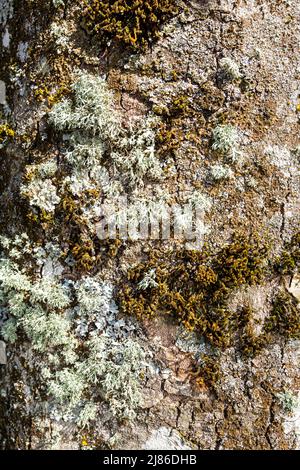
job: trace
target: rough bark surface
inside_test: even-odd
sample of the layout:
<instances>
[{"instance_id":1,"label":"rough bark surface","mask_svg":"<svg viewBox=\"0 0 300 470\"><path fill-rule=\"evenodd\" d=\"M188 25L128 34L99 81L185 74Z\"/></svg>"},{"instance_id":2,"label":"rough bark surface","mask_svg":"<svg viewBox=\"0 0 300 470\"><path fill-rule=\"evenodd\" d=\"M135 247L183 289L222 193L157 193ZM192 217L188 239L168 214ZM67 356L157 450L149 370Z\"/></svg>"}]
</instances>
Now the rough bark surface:
<instances>
[{"instance_id":1,"label":"rough bark surface","mask_svg":"<svg viewBox=\"0 0 300 470\"><path fill-rule=\"evenodd\" d=\"M176 108L171 123L177 145L164 150L165 167L170 167L163 182L157 185L150 182L138 191L138 196L148 198L159 190L175 202L184 201L196 188L213 202L205 217L206 237L214 247L222 246L236 230L268 232L273 241L271 258L276 258L297 229L299 221L299 140L300 91L299 86L300 5L298 1L224 0L196 0L178 3L183 10L163 24L160 37L143 51L133 52L112 42L99 46L96 38L88 35L79 22L80 2L67 2L56 9L51 2L1 0L0 5L8 15L1 14L1 80L6 84L6 102L1 104L3 121L8 121L15 133L0 150L0 221L2 234L9 237L25 231L42 246L48 238L48 224L37 226L27 216L28 208L19 193L26 166L42 155L59 154L61 147L47 121L49 110L67 94L77 68L105 78L116 99L115 105L125 125L142 122L150 112L163 122L165 109ZM151 357L152 373L147 373L142 386L143 401L132 422L112 418L105 403L100 405L96 420L87 428L82 428L71 421L55 420L47 408L47 394L38 374L39 357L33 351L25 337L20 337L15 344L6 343L7 363L0 366L1 382L0 431L3 448L32 449L77 449L85 447L132 449L299 449L299 404L287 412L278 398L281 393L289 393L296 397L300 388L300 340L280 337L266 346L254 357L243 357L235 345L219 352L220 378L211 386L195 387L191 378L195 351L209 354L209 346L194 334L181 341L182 329L171 320L159 316L135 322L138 341ZM220 163L220 157L211 151L212 131L220 123L227 123L239 129L242 161L234 167L232 177L212 183L209 176L211 166ZM240 286L229 299L232 310L250 303L258 322L269 314L277 289L286 281L295 298L300 298L297 280L278 275L258 286ZM126 243L114 259L92 268L121 287L128 268L143 259L157 245L148 241ZM224 57L238 66L238 79L224 78ZM78 280L82 275L73 267L64 267L64 276ZM53 24L60 24L61 30L54 34ZM176 109L178 97L185 108ZM164 249L173 247L172 243L165 242Z\"/></svg>"}]
</instances>

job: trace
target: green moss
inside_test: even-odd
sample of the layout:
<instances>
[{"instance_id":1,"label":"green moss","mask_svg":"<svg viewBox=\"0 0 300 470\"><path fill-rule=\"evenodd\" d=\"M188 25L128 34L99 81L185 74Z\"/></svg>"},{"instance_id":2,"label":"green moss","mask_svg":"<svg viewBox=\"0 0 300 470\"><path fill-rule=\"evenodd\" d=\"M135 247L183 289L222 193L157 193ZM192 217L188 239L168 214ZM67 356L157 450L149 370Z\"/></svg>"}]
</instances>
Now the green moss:
<instances>
[{"instance_id":1,"label":"green moss","mask_svg":"<svg viewBox=\"0 0 300 470\"><path fill-rule=\"evenodd\" d=\"M243 333L241 337L241 344L242 342L241 349L240 349L242 353L245 357L253 358L263 350L267 344L267 337L264 333L258 336L254 335L252 329L248 327Z\"/></svg>"},{"instance_id":2,"label":"green moss","mask_svg":"<svg viewBox=\"0 0 300 470\"><path fill-rule=\"evenodd\" d=\"M277 260L276 267L281 274L287 274L291 275L295 273L299 269L300 263L300 231L293 235L291 240L286 246L280 258Z\"/></svg>"},{"instance_id":3,"label":"green moss","mask_svg":"<svg viewBox=\"0 0 300 470\"><path fill-rule=\"evenodd\" d=\"M178 96L174 98L170 106L169 111L170 116L174 117L185 116L192 114L192 111L188 96L184 95L178 95Z\"/></svg>"},{"instance_id":4,"label":"green moss","mask_svg":"<svg viewBox=\"0 0 300 470\"><path fill-rule=\"evenodd\" d=\"M275 298L270 316L261 324L261 333L257 332L255 326L258 322L255 313L249 305L245 305L238 309L232 310L227 306L236 289L248 285L259 285L275 273L269 260L270 244L266 241L262 242L259 236L247 237L239 234L233 238L232 242L214 253L206 247L201 251L183 251L165 253L153 252L147 261L129 270L126 283L120 290L118 298L120 307L123 312L141 319L158 315L164 315L172 317L176 323L183 325L189 331L194 331L212 347L213 355L205 356L195 363L190 373L191 382L199 386L213 386L220 378L220 362L215 354L218 349L222 350L234 346L244 357L253 358L279 335L289 339L300 339L300 313L297 300L286 291L280 290Z\"/></svg>"},{"instance_id":5,"label":"green moss","mask_svg":"<svg viewBox=\"0 0 300 470\"><path fill-rule=\"evenodd\" d=\"M92 240L81 235L79 242L73 245L71 251L74 258L76 262L76 266L79 271L90 271L95 265L96 261L96 257L94 253L94 245Z\"/></svg>"},{"instance_id":6,"label":"green moss","mask_svg":"<svg viewBox=\"0 0 300 470\"><path fill-rule=\"evenodd\" d=\"M39 87L35 90L34 94L38 102L46 102L49 108L50 108L55 104L62 100L62 98L66 96L70 91L69 86L64 83L63 83L58 87L57 87L56 91L52 91L48 86L44 84Z\"/></svg>"},{"instance_id":7,"label":"green moss","mask_svg":"<svg viewBox=\"0 0 300 470\"><path fill-rule=\"evenodd\" d=\"M170 154L177 150L182 144L184 140L193 141L196 137L190 132L183 133L183 128L185 128L185 121L187 117L191 117L196 115L192 105L193 97L183 94L179 94L173 97L171 101L168 105L153 105L152 110L156 115L160 116L161 120L157 130L156 141L157 148L160 155Z\"/></svg>"},{"instance_id":8,"label":"green moss","mask_svg":"<svg viewBox=\"0 0 300 470\"><path fill-rule=\"evenodd\" d=\"M94 269L98 262L104 261L105 257L110 260L116 257L122 244L121 240L115 239L112 240L108 239L100 242L95 236L89 236L83 228L85 223L85 219L81 209L86 204L91 203L99 197L99 192L96 190L85 190L81 195L81 197L77 197L66 191L63 196L57 211L57 216L65 227L70 225L72 229L68 238L69 249L65 251L65 258L71 255L75 262L76 270L81 273L88 272Z\"/></svg>"},{"instance_id":9,"label":"green moss","mask_svg":"<svg viewBox=\"0 0 300 470\"><path fill-rule=\"evenodd\" d=\"M152 255L149 261L136 267L129 271L127 284L120 290L119 299L121 308L125 313L142 318L146 316L153 316L159 313L169 315L179 323L184 325L189 331L195 330L200 334L212 345L216 347L225 348L231 344L234 333L240 329L240 316L227 310L227 302L230 294L237 288L244 284L253 285L258 284L264 278L269 248L267 244L260 245L258 238L254 237L250 240L242 236L237 236L230 244L222 248L217 254L213 255L206 251L183 251L168 254L167 258L157 254ZM142 291L137 287L151 269L155 269L157 285L151 286Z\"/></svg>"},{"instance_id":10,"label":"green moss","mask_svg":"<svg viewBox=\"0 0 300 470\"><path fill-rule=\"evenodd\" d=\"M178 127L173 127L172 124L166 123L161 123L158 131L156 137L156 143L160 154L164 154L172 152L178 149L184 138L183 131Z\"/></svg>"},{"instance_id":11,"label":"green moss","mask_svg":"<svg viewBox=\"0 0 300 470\"><path fill-rule=\"evenodd\" d=\"M168 106L164 105L153 105L152 109L154 113L164 118L168 121L192 115L194 114L190 101L190 99L187 95L179 94L173 98Z\"/></svg>"},{"instance_id":12,"label":"green moss","mask_svg":"<svg viewBox=\"0 0 300 470\"><path fill-rule=\"evenodd\" d=\"M83 24L87 31L92 34L97 34L101 39L106 41L112 39L124 45L137 49L143 47L148 43L156 39L159 35L160 28L163 23L179 11L174 0L102 0L82 0L85 7L82 16Z\"/></svg>"}]
</instances>

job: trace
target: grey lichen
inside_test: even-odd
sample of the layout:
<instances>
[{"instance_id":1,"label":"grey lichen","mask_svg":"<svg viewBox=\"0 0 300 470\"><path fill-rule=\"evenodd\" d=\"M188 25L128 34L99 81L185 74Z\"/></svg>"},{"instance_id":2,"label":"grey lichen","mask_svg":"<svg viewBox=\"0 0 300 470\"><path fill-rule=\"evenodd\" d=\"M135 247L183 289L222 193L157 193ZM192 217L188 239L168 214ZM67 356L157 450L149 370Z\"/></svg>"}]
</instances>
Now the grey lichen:
<instances>
[{"instance_id":1,"label":"grey lichen","mask_svg":"<svg viewBox=\"0 0 300 470\"><path fill-rule=\"evenodd\" d=\"M88 344L89 352L89 357L87 361L81 364L81 372L84 377L91 382L100 382L104 399L109 403L110 409L113 415L122 419L133 419L137 408L141 406L143 402L140 383L143 371L146 365L146 356L144 351L138 343L130 338L121 343L113 340L106 335L92 337Z\"/></svg>"},{"instance_id":2,"label":"grey lichen","mask_svg":"<svg viewBox=\"0 0 300 470\"><path fill-rule=\"evenodd\" d=\"M121 118L114 105L114 95L109 89L105 80L86 73L79 73L78 77L73 86L75 98L73 104L69 99L55 105L49 115L49 121L58 131L71 132L70 145L66 155L68 162L72 164L74 168L73 178L78 178L78 172L83 176L82 163L86 168L88 162L88 171L92 170L95 177L103 168L103 155L110 148L114 148L110 153L111 163L121 172L125 174L125 178L132 186L142 184L143 177L148 176L155 178L160 177L161 173L160 165L155 153L155 134L152 129L152 123L149 118L141 127L131 127L128 131L121 126Z\"/></svg>"},{"instance_id":3,"label":"grey lichen","mask_svg":"<svg viewBox=\"0 0 300 470\"><path fill-rule=\"evenodd\" d=\"M66 27L61 22L59 23L55 22L53 23L52 23L50 31L51 35L53 38L57 47L57 51L60 52L68 48L69 40L69 34L70 34Z\"/></svg>"},{"instance_id":4,"label":"grey lichen","mask_svg":"<svg viewBox=\"0 0 300 470\"><path fill-rule=\"evenodd\" d=\"M78 75L72 87L75 96L74 103L69 99L65 99L56 105L49 114L49 122L53 124L56 129L62 131L79 131L93 135L99 134L104 141L113 139L118 136L120 132L120 118L114 107L114 98L113 94L109 89L105 80L99 77L83 72L78 72Z\"/></svg>"}]
</instances>

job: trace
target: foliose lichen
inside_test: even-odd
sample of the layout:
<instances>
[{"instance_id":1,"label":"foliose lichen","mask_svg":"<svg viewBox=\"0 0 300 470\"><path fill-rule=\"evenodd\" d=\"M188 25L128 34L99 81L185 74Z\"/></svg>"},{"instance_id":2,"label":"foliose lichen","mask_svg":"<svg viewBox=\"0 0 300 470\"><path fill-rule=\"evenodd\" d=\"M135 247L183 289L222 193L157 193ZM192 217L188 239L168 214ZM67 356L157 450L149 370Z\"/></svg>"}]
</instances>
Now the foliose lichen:
<instances>
[{"instance_id":1,"label":"foliose lichen","mask_svg":"<svg viewBox=\"0 0 300 470\"><path fill-rule=\"evenodd\" d=\"M44 264L47 257L45 249L32 243L26 234L22 234L14 240L2 237L2 255L0 265L0 281L1 335L10 345L24 340L36 359L34 363L42 385L48 396L50 413L53 419L62 419L74 422L84 427L89 425L90 421L95 419L99 408L99 401L93 399L101 390L102 402L107 404L111 414L118 419L132 419L135 415L135 411L142 403L141 383L143 371L147 369L149 358L137 339L133 337L134 327L128 322L121 322L117 317L118 311L113 301L113 286L97 277L86 277L76 282L64 279L54 274L43 274L44 270L37 269L40 261ZM26 261L26 268L21 268ZM52 252L49 245L48 252Z\"/></svg>"}]
</instances>

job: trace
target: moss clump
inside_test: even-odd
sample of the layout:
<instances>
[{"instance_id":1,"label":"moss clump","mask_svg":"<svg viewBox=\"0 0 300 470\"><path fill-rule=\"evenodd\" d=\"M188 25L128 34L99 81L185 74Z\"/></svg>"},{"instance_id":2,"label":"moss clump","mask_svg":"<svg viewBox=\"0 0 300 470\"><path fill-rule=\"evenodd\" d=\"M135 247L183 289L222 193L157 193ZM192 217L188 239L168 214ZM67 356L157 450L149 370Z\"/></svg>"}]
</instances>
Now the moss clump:
<instances>
[{"instance_id":1,"label":"moss clump","mask_svg":"<svg viewBox=\"0 0 300 470\"><path fill-rule=\"evenodd\" d=\"M244 356L252 358L259 354L267 344L268 340L267 334L263 333L257 336L253 333L253 331L249 324L245 329L241 337L241 351Z\"/></svg>"},{"instance_id":2,"label":"moss clump","mask_svg":"<svg viewBox=\"0 0 300 470\"><path fill-rule=\"evenodd\" d=\"M8 141L8 140L12 140L15 136L15 131L6 123L1 125L0 126L0 147L1 149L1 145Z\"/></svg>"},{"instance_id":3,"label":"moss clump","mask_svg":"<svg viewBox=\"0 0 300 470\"><path fill-rule=\"evenodd\" d=\"M159 154L161 155L172 154L179 148L185 140L193 141L194 137L191 132L183 132L183 129L186 128L186 118L190 118L196 115L196 113L192 105L193 100L191 96L180 94L173 97L171 101L168 105L153 105L152 108L153 113L159 116L162 121L158 127L156 138L156 142Z\"/></svg>"},{"instance_id":4,"label":"moss clump","mask_svg":"<svg viewBox=\"0 0 300 470\"><path fill-rule=\"evenodd\" d=\"M286 247L276 265L278 271L282 274L286 274L291 275L295 273L299 269L300 263L300 231L295 233L292 238L290 242Z\"/></svg>"},{"instance_id":5,"label":"moss clump","mask_svg":"<svg viewBox=\"0 0 300 470\"><path fill-rule=\"evenodd\" d=\"M89 33L99 35L101 39L106 40L113 39L126 46L130 46L135 49L141 48L158 37L161 25L169 18L178 13L178 9L174 0L92 0L82 0L86 7L83 12L83 24Z\"/></svg>"},{"instance_id":6,"label":"moss clump","mask_svg":"<svg viewBox=\"0 0 300 470\"><path fill-rule=\"evenodd\" d=\"M63 97L70 92L70 90L68 86L63 83L58 87L56 91L52 91L48 86L44 85L41 86L35 90L34 94L36 98L39 102L46 102L48 107L51 108L53 105L62 100Z\"/></svg>"},{"instance_id":7,"label":"moss clump","mask_svg":"<svg viewBox=\"0 0 300 470\"><path fill-rule=\"evenodd\" d=\"M253 285L259 283L264 278L268 252L268 244L259 245L258 238L254 237L250 240L242 236L237 236L230 245L223 247L215 256L206 251L181 251L174 254L169 254L167 258L160 258L160 254L153 255L148 263L142 264L130 270L128 274L128 282L122 289L119 295L120 308L126 313L140 318L156 315L160 312L171 316L190 331L196 330L211 344L216 347L225 348L231 344L234 335L240 328L240 315L229 311L227 307L228 299L233 290L245 284ZM145 289L140 288L150 270L155 273L155 284L151 284Z\"/></svg>"},{"instance_id":8,"label":"moss clump","mask_svg":"<svg viewBox=\"0 0 300 470\"><path fill-rule=\"evenodd\" d=\"M272 312L266 323L265 327L265 331L276 332L280 334L288 339L300 339L300 312L298 302L291 294L286 291L280 291L275 299L273 303L273 307Z\"/></svg>"},{"instance_id":9,"label":"moss clump","mask_svg":"<svg viewBox=\"0 0 300 470\"><path fill-rule=\"evenodd\" d=\"M161 123L161 124L156 137L156 141L159 152L161 154L171 153L179 148L184 138L182 130L178 127L174 127L166 123Z\"/></svg>"}]
</instances>

